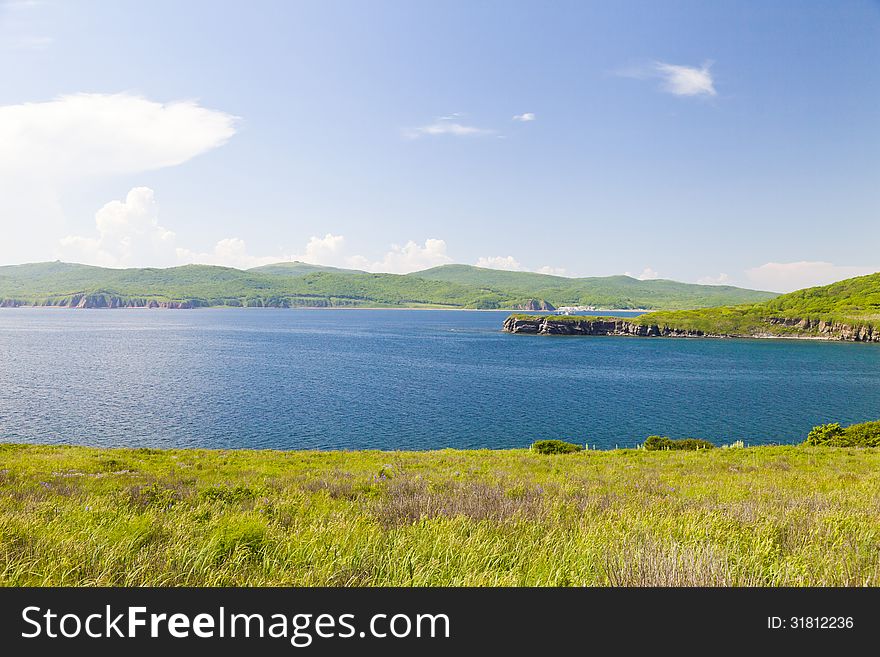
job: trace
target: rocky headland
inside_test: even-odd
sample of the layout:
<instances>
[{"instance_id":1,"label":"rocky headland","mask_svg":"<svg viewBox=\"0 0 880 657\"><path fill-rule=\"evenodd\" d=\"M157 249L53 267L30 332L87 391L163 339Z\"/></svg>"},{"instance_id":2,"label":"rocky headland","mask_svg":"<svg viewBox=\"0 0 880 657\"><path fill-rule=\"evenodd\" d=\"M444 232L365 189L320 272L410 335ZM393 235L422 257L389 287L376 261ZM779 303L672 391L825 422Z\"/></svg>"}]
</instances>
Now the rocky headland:
<instances>
[{"instance_id":1,"label":"rocky headland","mask_svg":"<svg viewBox=\"0 0 880 657\"><path fill-rule=\"evenodd\" d=\"M609 317L535 316L511 315L504 322L503 331L516 334L604 336L721 338L770 338L818 339L863 342L880 342L880 332L870 325L858 325L832 321L789 318L768 318L764 320L766 331L759 327L755 331L725 333L678 327L664 323L652 323L649 318L638 321Z\"/></svg>"}]
</instances>

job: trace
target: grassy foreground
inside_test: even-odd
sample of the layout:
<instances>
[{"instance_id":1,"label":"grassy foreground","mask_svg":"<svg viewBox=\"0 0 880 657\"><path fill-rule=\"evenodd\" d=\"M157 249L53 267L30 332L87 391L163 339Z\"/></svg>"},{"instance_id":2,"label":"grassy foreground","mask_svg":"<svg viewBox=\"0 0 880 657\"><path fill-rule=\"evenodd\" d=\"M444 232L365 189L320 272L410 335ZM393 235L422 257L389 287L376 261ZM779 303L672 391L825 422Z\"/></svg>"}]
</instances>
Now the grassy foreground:
<instances>
[{"instance_id":1,"label":"grassy foreground","mask_svg":"<svg viewBox=\"0 0 880 657\"><path fill-rule=\"evenodd\" d=\"M880 585L880 450L797 446L681 451L624 450L544 456L526 450L405 452L305 452L108 449L0 444L0 585L547 585Z\"/></svg>"}]
</instances>

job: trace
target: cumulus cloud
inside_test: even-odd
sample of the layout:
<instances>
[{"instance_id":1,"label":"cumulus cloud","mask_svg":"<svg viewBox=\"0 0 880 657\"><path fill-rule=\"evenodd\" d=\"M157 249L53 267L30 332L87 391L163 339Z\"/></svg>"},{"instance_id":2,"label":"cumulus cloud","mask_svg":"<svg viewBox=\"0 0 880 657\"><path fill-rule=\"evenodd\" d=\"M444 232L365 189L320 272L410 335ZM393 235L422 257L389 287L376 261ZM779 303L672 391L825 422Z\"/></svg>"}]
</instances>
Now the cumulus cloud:
<instances>
[{"instance_id":1,"label":"cumulus cloud","mask_svg":"<svg viewBox=\"0 0 880 657\"><path fill-rule=\"evenodd\" d=\"M308 263L341 267L376 272L398 273L402 274L450 263L454 260L447 254L447 246L445 240L429 238L422 245L411 240L402 245L393 244L379 261L360 254L350 254L346 252L345 239L342 235L334 235L329 233L322 237L311 237L303 253L289 256L290 260L300 260Z\"/></svg>"},{"instance_id":2,"label":"cumulus cloud","mask_svg":"<svg viewBox=\"0 0 880 657\"><path fill-rule=\"evenodd\" d=\"M344 237L341 235L335 235L328 233L323 237L312 236L307 244L301 260L307 262L314 264L333 265L338 264L343 253L344 243Z\"/></svg>"},{"instance_id":3,"label":"cumulus cloud","mask_svg":"<svg viewBox=\"0 0 880 657\"><path fill-rule=\"evenodd\" d=\"M717 92L714 86L714 80L711 73L711 62L706 62L700 67L671 64L657 61L649 65L618 71L618 75L639 79L659 79L661 89L666 92L678 96L716 96Z\"/></svg>"},{"instance_id":4,"label":"cumulus cloud","mask_svg":"<svg viewBox=\"0 0 880 657\"><path fill-rule=\"evenodd\" d=\"M424 245L420 245L413 241L409 241L403 246L393 245L381 261L375 262L367 267L370 271L397 273L408 273L454 262L447 252L447 246L445 240L430 238L425 240Z\"/></svg>"},{"instance_id":5,"label":"cumulus cloud","mask_svg":"<svg viewBox=\"0 0 880 657\"><path fill-rule=\"evenodd\" d=\"M413 128L407 128L403 130L403 135L408 138L415 139L426 136L448 136L463 137L484 136L494 134L493 130L463 124L458 121L461 114L457 113L452 115L439 117L433 122L429 124Z\"/></svg>"},{"instance_id":6,"label":"cumulus cloud","mask_svg":"<svg viewBox=\"0 0 880 657\"><path fill-rule=\"evenodd\" d=\"M5 227L4 239L0 239L0 262L21 262L45 257L45 237L63 235L66 216L59 201L72 186L87 184L96 178L133 173L177 165L223 144L234 134L236 118L223 112L204 108L194 101L156 102L136 95L121 94L80 94L61 96L53 100L0 106L0 217L14 217L16 221ZM96 249L92 242L69 239L64 251L84 250L103 260L116 257L110 249Z\"/></svg>"},{"instance_id":7,"label":"cumulus cloud","mask_svg":"<svg viewBox=\"0 0 880 657\"><path fill-rule=\"evenodd\" d=\"M220 111L208 109L191 100L162 103L131 94L86 94L64 95L50 101L0 106L0 174L5 175L63 178L132 173L177 165L225 143L235 132L236 117Z\"/></svg>"},{"instance_id":8,"label":"cumulus cloud","mask_svg":"<svg viewBox=\"0 0 880 657\"><path fill-rule=\"evenodd\" d=\"M282 256L256 256L249 253L246 241L237 237L220 239L209 252L198 252L182 247L176 247L174 251L176 259L176 264L200 264L213 265L246 269L293 259Z\"/></svg>"},{"instance_id":9,"label":"cumulus cloud","mask_svg":"<svg viewBox=\"0 0 880 657\"><path fill-rule=\"evenodd\" d=\"M757 267L746 270L746 275L752 285L759 288L782 292L786 292L807 287L824 285L844 279L873 273L880 271L880 267L839 265L823 261L799 261L784 263L770 262Z\"/></svg>"},{"instance_id":10,"label":"cumulus cloud","mask_svg":"<svg viewBox=\"0 0 880 657\"><path fill-rule=\"evenodd\" d=\"M133 265L156 266L175 264L175 233L159 225L153 190L146 187L138 187L130 190L123 201L114 200L104 205L95 215L96 237L68 236L60 241L60 255L64 259L112 267Z\"/></svg>"},{"instance_id":11,"label":"cumulus cloud","mask_svg":"<svg viewBox=\"0 0 880 657\"><path fill-rule=\"evenodd\" d=\"M512 118L512 120L520 122L528 122L536 120L536 115L531 112L526 112L526 113L514 115Z\"/></svg>"},{"instance_id":12,"label":"cumulus cloud","mask_svg":"<svg viewBox=\"0 0 880 657\"><path fill-rule=\"evenodd\" d=\"M708 276L701 278L697 280L697 284L706 285L727 285L731 284L731 279L729 275L725 273L721 273L717 276Z\"/></svg>"},{"instance_id":13,"label":"cumulus cloud","mask_svg":"<svg viewBox=\"0 0 880 657\"><path fill-rule=\"evenodd\" d=\"M480 257L476 263L477 267L501 270L514 271L522 271L522 264L512 256L507 256L496 256Z\"/></svg>"},{"instance_id":14,"label":"cumulus cloud","mask_svg":"<svg viewBox=\"0 0 880 657\"><path fill-rule=\"evenodd\" d=\"M660 277L658 272L653 269L649 267L645 267L640 274L634 274L627 271L624 275L641 280L654 280Z\"/></svg>"},{"instance_id":15,"label":"cumulus cloud","mask_svg":"<svg viewBox=\"0 0 880 657\"><path fill-rule=\"evenodd\" d=\"M500 270L513 271L532 271L536 273L558 276L566 276L566 271L563 267L543 266L533 270L526 267L512 255L506 256L492 256L480 257L475 264L478 267Z\"/></svg>"},{"instance_id":16,"label":"cumulus cloud","mask_svg":"<svg viewBox=\"0 0 880 657\"><path fill-rule=\"evenodd\" d=\"M179 244L176 233L160 224L154 191L147 187L137 187L130 190L123 201L115 200L104 205L95 215L95 231L92 236L71 235L59 240L57 257L64 260L110 267L160 267L194 263L225 266L243 269L279 262L296 260L315 264L362 269L374 272L407 273L453 262L443 239L427 239L422 245L410 240L401 246L393 244L380 260L345 253L345 237L328 233L322 237L312 236L300 253L277 255L255 255L250 252L245 241L237 236L220 239L210 250L199 250Z\"/></svg>"},{"instance_id":17,"label":"cumulus cloud","mask_svg":"<svg viewBox=\"0 0 880 657\"><path fill-rule=\"evenodd\" d=\"M136 187L129 191L124 200L114 200L104 205L95 215L95 233L91 236L71 235L60 239L56 256L64 260L110 267L161 267L192 263L221 265L242 268L248 268L279 261L279 256L257 257L249 254L244 241L236 237L221 239L210 251L200 252L178 245L176 233L160 224L154 191L147 187Z\"/></svg>"}]
</instances>

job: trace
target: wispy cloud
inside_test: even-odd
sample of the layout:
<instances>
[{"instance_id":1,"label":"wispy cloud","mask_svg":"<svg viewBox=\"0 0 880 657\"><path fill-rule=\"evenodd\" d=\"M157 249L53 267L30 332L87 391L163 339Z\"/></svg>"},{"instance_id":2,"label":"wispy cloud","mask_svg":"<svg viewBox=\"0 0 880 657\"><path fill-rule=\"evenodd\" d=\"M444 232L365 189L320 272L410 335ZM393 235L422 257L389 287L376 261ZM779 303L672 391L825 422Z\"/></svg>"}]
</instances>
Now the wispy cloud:
<instances>
[{"instance_id":1,"label":"wispy cloud","mask_svg":"<svg viewBox=\"0 0 880 657\"><path fill-rule=\"evenodd\" d=\"M403 129L403 135L408 138L415 139L426 136L442 136L469 137L493 135L497 131L464 124L460 121L464 114L457 112L449 115L437 117L432 123L421 126Z\"/></svg>"},{"instance_id":2,"label":"wispy cloud","mask_svg":"<svg viewBox=\"0 0 880 657\"><path fill-rule=\"evenodd\" d=\"M535 113L530 112L526 112L526 113L514 115L512 118L513 121L524 122L528 122L535 121L536 117Z\"/></svg>"},{"instance_id":3,"label":"wispy cloud","mask_svg":"<svg viewBox=\"0 0 880 657\"><path fill-rule=\"evenodd\" d=\"M689 97L707 96L711 97L717 95L711 70L712 62L706 62L700 67L673 64L657 61L647 65L617 71L618 76L640 79L659 79L661 90L673 95Z\"/></svg>"}]
</instances>

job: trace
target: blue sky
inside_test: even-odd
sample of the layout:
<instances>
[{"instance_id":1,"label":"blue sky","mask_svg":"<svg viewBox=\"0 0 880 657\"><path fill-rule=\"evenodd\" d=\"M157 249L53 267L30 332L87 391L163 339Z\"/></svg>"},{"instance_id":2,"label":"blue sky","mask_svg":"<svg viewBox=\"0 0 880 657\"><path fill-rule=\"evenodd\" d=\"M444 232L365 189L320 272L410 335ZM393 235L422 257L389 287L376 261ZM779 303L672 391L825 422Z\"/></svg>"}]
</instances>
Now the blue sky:
<instances>
[{"instance_id":1,"label":"blue sky","mask_svg":"<svg viewBox=\"0 0 880 657\"><path fill-rule=\"evenodd\" d=\"M164 266L196 261L245 267L288 258L395 273L451 262L588 276L619 273L785 290L880 270L880 4L873 2L330 2L104 2L0 1L0 210L5 236L0 242L0 262L60 259L114 266Z\"/></svg>"}]
</instances>

